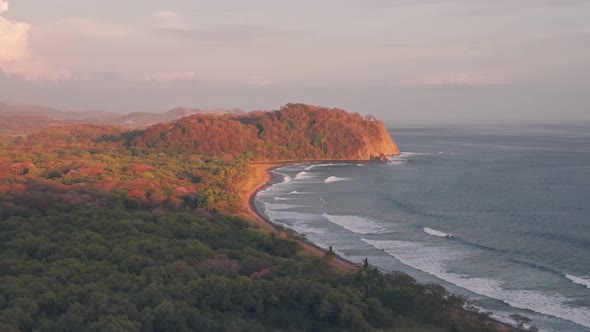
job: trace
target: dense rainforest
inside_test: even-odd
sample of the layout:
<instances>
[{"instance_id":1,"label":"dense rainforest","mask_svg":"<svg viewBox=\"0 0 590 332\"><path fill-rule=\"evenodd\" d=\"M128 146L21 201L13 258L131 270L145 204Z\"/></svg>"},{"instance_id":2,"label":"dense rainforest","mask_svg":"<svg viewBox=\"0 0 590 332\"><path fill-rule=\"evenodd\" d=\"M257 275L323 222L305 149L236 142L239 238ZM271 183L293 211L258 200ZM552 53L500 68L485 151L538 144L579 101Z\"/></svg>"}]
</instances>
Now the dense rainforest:
<instances>
[{"instance_id":1,"label":"dense rainforest","mask_svg":"<svg viewBox=\"0 0 590 332\"><path fill-rule=\"evenodd\" d=\"M357 331L386 330L421 331L495 331L497 327L485 315L464 310L466 302L436 285L421 285L402 273L384 274L367 262L354 273L341 273L330 266L331 254L320 257L305 254L296 235L265 231L235 214L240 208L237 195L250 170L250 162L262 160L342 158L369 158L375 153L391 153L396 144L380 140L382 123L340 111L300 105L288 105L280 111L239 115L198 115L136 131L90 125L53 127L25 137L5 137L0 139L0 331Z\"/></svg>"}]
</instances>

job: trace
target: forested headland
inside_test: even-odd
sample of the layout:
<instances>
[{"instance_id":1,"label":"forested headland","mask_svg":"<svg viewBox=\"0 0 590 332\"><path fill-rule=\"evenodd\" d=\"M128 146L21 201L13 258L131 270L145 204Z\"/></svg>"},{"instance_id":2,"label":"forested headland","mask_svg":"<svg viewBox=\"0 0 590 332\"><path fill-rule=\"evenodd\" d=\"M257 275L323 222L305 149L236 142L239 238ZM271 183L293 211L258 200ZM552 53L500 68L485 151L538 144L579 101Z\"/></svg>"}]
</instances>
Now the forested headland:
<instances>
[{"instance_id":1,"label":"forested headland","mask_svg":"<svg viewBox=\"0 0 590 332\"><path fill-rule=\"evenodd\" d=\"M265 231L235 214L241 209L238 193L250 171L252 161L343 159L368 159L400 153L380 121L343 111L290 103L279 111L242 114L194 115L169 123L157 124L144 130L130 130L86 124L52 127L24 137L5 137L0 139L0 331L352 331L367 330L440 331L494 331L500 328L484 315L465 311L465 300L449 293L439 285L422 285L402 273L384 274L367 262L354 273L343 273L330 267L331 253L321 257L304 254L297 236Z\"/></svg>"}]
</instances>

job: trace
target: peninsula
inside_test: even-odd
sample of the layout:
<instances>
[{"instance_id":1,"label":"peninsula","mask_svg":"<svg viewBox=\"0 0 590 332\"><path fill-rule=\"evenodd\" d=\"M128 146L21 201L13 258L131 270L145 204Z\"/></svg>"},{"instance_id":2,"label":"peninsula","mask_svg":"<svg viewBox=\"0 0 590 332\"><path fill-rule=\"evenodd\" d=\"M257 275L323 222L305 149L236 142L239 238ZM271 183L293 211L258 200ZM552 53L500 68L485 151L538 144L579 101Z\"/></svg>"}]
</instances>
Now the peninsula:
<instances>
[{"instance_id":1,"label":"peninsula","mask_svg":"<svg viewBox=\"0 0 590 332\"><path fill-rule=\"evenodd\" d=\"M377 160L400 153L381 121L340 110L291 103L277 111L230 114L198 114L136 130L88 124L49 127L26 136L2 137L0 146L0 331L60 330L91 331L105 330L148 331L322 330L493 331L510 329L491 321L486 315L464 310L465 301L436 285L422 285L403 273L384 274L367 262L358 267L323 251L293 234L275 229L252 210L251 197L270 180L269 169L289 162L323 160Z\"/></svg>"}]
</instances>

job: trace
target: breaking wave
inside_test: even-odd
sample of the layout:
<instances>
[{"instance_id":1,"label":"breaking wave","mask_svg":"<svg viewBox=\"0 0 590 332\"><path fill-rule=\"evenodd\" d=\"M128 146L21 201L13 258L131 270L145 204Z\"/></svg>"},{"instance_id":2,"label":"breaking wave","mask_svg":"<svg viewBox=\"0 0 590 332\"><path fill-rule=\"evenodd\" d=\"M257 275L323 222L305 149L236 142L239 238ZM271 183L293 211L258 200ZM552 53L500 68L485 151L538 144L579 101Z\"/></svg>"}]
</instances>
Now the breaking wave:
<instances>
[{"instance_id":1,"label":"breaking wave","mask_svg":"<svg viewBox=\"0 0 590 332\"><path fill-rule=\"evenodd\" d=\"M433 236L444 238L453 238L454 236L450 234L445 233L431 228L425 227L423 229L425 233L426 233Z\"/></svg>"},{"instance_id":2,"label":"breaking wave","mask_svg":"<svg viewBox=\"0 0 590 332\"><path fill-rule=\"evenodd\" d=\"M284 204L281 203L277 204L266 203L265 206L268 210L286 210L298 208L303 208L307 206L298 205Z\"/></svg>"},{"instance_id":3,"label":"breaking wave","mask_svg":"<svg viewBox=\"0 0 590 332\"><path fill-rule=\"evenodd\" d=\"M295 176L295 180L304 180L309 179L314 177L314 175L310 173L308 172L310 171L302 171Z\"/></svg>"},{"instance_id":4,"label":"breaking wave","mask_svg":"<svg viewBox=\"0 0 590 332\"><path fill-rule=\"evenodd\" d=\"M364 217L354 216L340 215L336 215L325 213L322 216L332 223L336 224L354 233L366 235L369 234L373 234L382 232L386 230L383 225L379 222L375 220Z\"/></svg>"},{"instance_id":5,"label":"breaking wave","mask_svg":"<svg viewBox=\"0 0 590 332\"><path fill-rule=\"evenodd\" d=\"M300 192L296 190L292 191L288 194L293 195L302 195L313 194L310 192Z\"/></svg>"},{"instance_id":6,"label":"breaking wave","mask_svg":"<svg viewBox=\"0 0 590 332\"><path fill-rule=\"evenodd\" d=\"M392 165L399 164L404 164L410 159L412 159L412 157L421 156L430 156L435 155L434 153L412 152L401 152L399 155L395 156L389 158L388 164ZM437 153L442 155L442 152Z\"/></svg>"},{"instance_id":7,"label":"breaking wave","mask_svg":"<svg viewBox=\"0 0 590 332\"><path fill-rule=\"evenodd\" d=\"M590 289L590 279L576 276L569 274L565 274L564 272L564 277L568 279L574 283L580 285L584 286Z\"/></svg>"},{"instance_id":8,"label":"breaking wave","mask_svg":"<svg viewBox=\"0 0 590 332\"><path fill-rule=\"evenodd\" d=\"M286 184L291 182L292 180L292 178L288 175L283 173L275 172L278 174L282 176L283 176L283 181L280 183L277 184Z\"/></svg>"},{"instance_id":9,"label":"breaking wave","mask_svg":"<svg viewBox=\"0 0 590 332\"><path fill-rule=\"evenodd\" d=\"M324 180L324 183L328 184L331 183L344 181L351 180L348 178L343 178L334 176L330 176Z\"/></svg>"},{"instance_id":10,"label":"breaking wave","mask_svg":"<svg viewBox=\"0 0 590 332\"><path fill-rule=\"evenodd\" d=\"M475 277L471 278L455 273L449 272L445 266L446 262L464 258L464 254L459 252L447 250L440 247L431 247L418 243L403 241L384 241L363 239L364 242L384 251L404 264L434 276L440 279L480 295L501 301L515 308L533 311L545 315L570 321L586 327L590 327L590 308L574 307L567 304L573 300L557 293L548 293L532 290L514 290L504 289L502 281L487 278Z\"/></svg>"},{"instance_id":11,"label":"breaking wave","mask_svg":"<svg viewBox=\"0 0 590 332\"><path fill-rule=\"evenodd\" d=\"M315 168L321 167L338 166L348 166L352 164L342 163L327 163L325 164L314 164L310 165L305 168L305 171L310 171Z\"/></svg>"}]
</instances>

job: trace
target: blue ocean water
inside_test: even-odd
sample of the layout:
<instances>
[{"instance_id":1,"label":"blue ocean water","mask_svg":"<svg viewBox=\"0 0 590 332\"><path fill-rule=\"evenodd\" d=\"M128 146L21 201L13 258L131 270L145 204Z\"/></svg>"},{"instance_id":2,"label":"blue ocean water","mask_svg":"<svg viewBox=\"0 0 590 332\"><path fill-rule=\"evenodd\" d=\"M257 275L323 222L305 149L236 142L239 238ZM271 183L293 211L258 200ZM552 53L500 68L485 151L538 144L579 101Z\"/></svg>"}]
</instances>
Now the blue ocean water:
<instances>
[{"instance_id":1,"label":"blue ocean water","mask_svg":"<svg viewBox=\"0 0 590 332\"><path fill-rule=\"evenodd\" d=\"M341 256L359 263L365 258L385 271L403 271L423 282L437 282L453 292L468 297L480 310L492 312L494 317L510 322L510 314L517 313L533 319L532 324L545 331L590 331L590 128L566 126L546 126L481 129L417 129L397 130L391 133L403 152L388 163L339 162L288 166L275 171L277 182L257 195L257 209L274 222L306 235L308 239L323 247L332 246Z\"/></svg>"}]
</instances>

